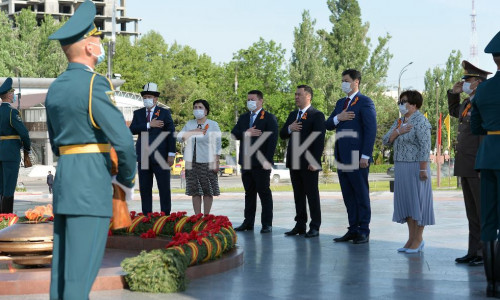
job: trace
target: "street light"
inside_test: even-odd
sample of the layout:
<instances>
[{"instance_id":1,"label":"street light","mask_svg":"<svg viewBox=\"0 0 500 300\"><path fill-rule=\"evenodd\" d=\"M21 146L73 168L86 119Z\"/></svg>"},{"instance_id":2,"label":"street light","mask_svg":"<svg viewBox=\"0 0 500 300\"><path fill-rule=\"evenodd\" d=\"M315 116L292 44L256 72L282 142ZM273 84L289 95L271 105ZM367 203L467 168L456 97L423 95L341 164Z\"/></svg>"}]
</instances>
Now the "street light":
<instances>
[{"instance_id":1,"label":"street light","mask_svg":"<svg viewBox=\"0 0 500 300\"><path fill-rule=\"evenodd\" d=\"M400 85L401 78L403 74L406 70L408 66L409 66L414 62L411 62L409 63L402 68L399 75L398 84L398 93L397 97L399 101L400 92L401 88L401 83Z\"/></svg>"}]
</instances>

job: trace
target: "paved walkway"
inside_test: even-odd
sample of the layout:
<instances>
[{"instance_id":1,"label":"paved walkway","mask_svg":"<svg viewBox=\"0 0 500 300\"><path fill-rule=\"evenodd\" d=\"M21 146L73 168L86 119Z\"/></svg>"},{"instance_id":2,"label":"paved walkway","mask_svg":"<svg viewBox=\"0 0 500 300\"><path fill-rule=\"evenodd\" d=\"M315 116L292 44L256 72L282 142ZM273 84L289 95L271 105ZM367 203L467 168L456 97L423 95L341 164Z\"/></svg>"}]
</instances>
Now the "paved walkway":
<instances>
[{"instance_id":1,"label":"paved walkway","mask_svg":"<svg viewBox=\"0 0 500 300\"><path fill-rule=\"evenodd\" d=\"M407 237L407 226L392 222L392 194L387 192L372 193L372 217L370 243L361 245L346 243L334 243L332 239L345 233L347 225L347 217L340 193L334 192L322 193L321 205L323 222L319 238L306 239L302 236L285 237L283 233L294 225L294 208L292 192L274 193L274 225L272 234L259 234L260 226L256 226L255 232L238 233L238 245L245 250L245 262L242 267L217 275L191 281L186 291L178 294L154 294L136 293L124 290L91 293L90 299L286 299L484 299L485 280L483 267L456 266L454 259L466 253L468 236L465 212L461 192L447 192L439 191L434 193L436 224L425 229L424 236L426 245L422 254L399 254L395 250L403 245ZM213 213L228 215L234 226L238 226L243 219L243 193L226 193L214 201ZM41 194L17 194L14 210L20 212L39 204L50 203L51 198ZM173 195L173 211L187 211L192 214L190 198L183 195ZM47 295L14 296L0 297L0 299L47 299ZM139 210L140 201L132 201L131 210ZM159 201L154 201L154 208L159 209Z\"/></svg>"}]
</instances>

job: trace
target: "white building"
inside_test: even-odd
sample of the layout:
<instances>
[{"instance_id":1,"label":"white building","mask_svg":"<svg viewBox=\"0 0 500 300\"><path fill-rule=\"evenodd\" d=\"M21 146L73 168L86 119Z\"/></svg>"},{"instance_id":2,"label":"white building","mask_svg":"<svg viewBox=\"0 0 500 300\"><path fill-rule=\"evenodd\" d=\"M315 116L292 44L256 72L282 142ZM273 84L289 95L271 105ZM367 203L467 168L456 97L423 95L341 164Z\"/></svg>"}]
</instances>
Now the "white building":
<instances>
[{"instance_id":1,"label":"white building","mask_svg":"<svg viewBox=\"0 0 500 300\"><path fill-rule=\"evenodd\" d=\"M42 20L46 14L51 15L58 20L64 17L70 18L78 7L85 0L1 0L0 5L1 10L7 13L12 20L15 14L26 8L30 9L37 14L37 19ZM96 6L97 13L95 19L96 26L104 33L106 37L111 37L112 25L113 3L116 1L116 34L131 36L137 38L139 34L138 26L139 18L134 18L126 16L126 0L92 0Z\"/></svg>"}]
</instances>

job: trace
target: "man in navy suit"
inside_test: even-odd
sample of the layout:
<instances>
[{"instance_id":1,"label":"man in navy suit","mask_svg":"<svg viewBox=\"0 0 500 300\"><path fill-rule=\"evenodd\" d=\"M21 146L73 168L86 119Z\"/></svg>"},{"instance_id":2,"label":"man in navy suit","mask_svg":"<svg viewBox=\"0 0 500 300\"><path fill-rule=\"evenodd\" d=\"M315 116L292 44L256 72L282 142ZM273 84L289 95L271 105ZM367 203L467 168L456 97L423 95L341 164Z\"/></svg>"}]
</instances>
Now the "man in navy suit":
<instances>
[{"instance_id":1,"label":"man in navy suit","mask_svg":"<svg viewBox=\"0 0 500 300\"><path fill-rule=\"evenodd\" d=\"M158 98L160 94L155 83L148 83L143 88L142 95L145 107L134 111L133 119L130 128L131 132L138 135L136 146L138 165L139 182L142 208L142 213L147 214L152 212L152 198L153 174L156 178L160 197L160 210L169 216L171 209L170 178L170 166L173 164L175 155L175 144L174 133L175 127L169 110L157 106Z\"/></svg>"},{"instance_id":2,"label":"man in navy suit","mask_svg":"<svg viewBox=\"0 0 500 300\"><path fill-rule=\"evenodd\" d=\"M368 243L369 239L369 226L371 214L368 179L369 165L372 160L372 154L377 130L375 106L372 100L359 92L359 85L361 81L361 73L353 69L348 69L342 73L342 91L348 95L337 101L335 109L325 123L327 130L336 130L336 139L334 152L337 163L338 175L344 201L347 210L349 223L348 231L343 237L333 239L336 242L344 242L352 240L354 244Z\"/></svg>"},{"instance_id":3,"label":"man in navy suit","mask_svg":"<svg viewBox=\"0 0 500 300\"><path fill-rule=\"evenodd\" d=\"M256 90L248 91L247 102L248 112L240 116L237 123L231 132L237 140L241 140L239 156L239 163L242 167L242 180L245 190L245 200L244 221L242 225L234 229L237 231L253 230L256 210L257 193L259 195L262 207L261 220L262 226L261 233L272 233L273 205L272 193L270 187L270 175L273 162L273 158L277 143L278 137L278 124L275 116L262 108L264 99L262 91Z\"/></svg>"},{"instance_id":4,"label":"man in navy suit","mask_svg":"<svg viewBox=\"0 0 500 300\"><path fill-rule=\"evenodd\" d=\"M320 198L318 186L318 176L321 169L321 157L324 149L325 127L325 118L323 113L314 108L311 104L313 96L313 92L312 88L306 85L298 85L295 95L295 102L298 108L290 113L286 122L280 132L281 139L289 139L286 156L286 165L290 170L291 181L293 186L296 214L295 218L296 224L293 229L284 234L290 236L304 234L306 238L317 237L321 223L321 217ZM306 233L307 214L306 201L306 196L311 216L311 221L309 225L310 230Z\"/></svg>"}]
</instances>

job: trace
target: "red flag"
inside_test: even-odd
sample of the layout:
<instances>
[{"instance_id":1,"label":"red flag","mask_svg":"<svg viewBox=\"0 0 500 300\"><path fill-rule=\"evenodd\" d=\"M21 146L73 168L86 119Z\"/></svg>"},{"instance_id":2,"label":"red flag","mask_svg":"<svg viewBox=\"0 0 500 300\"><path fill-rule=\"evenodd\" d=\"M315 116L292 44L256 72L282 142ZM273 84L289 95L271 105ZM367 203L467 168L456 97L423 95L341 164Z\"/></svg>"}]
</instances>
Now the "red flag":
<instances>
[{"instance_id":1,"label":"red flag","mask_svg":"<svg viewBox=\"0 0 500 300\"><path fill-rule=\"evenodd\" d=\"M441 146L442 144L441 138L442 136L442 113L440 113L438 124L438 137L437 135L438 141L438 145Z\"/></svg>"}]
</instances>

